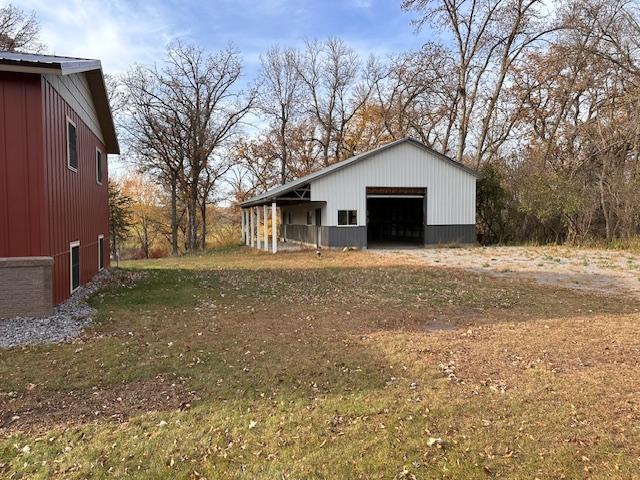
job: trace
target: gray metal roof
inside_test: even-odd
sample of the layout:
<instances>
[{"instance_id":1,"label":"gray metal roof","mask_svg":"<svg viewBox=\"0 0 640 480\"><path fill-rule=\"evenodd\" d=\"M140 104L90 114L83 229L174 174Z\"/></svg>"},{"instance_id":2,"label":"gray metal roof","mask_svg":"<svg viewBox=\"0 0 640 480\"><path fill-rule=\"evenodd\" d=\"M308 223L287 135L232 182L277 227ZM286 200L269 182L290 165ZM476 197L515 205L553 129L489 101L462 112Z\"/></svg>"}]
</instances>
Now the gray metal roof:
<instances>
[{"instance_id":1,"label":"gray metal roof","mask_svg":"<svg viewBox=\"0 0 640 480\"><path fill-rule=\"evenodd\" d=\"M242 207L247 207L260 205L272 202L282 195L290 192L306 184L354 164L372 156L380 152L400 144L408 142L433 154L440 159L447 162L473 176L479 178L480 174L474 170L435 150L421 142L411 137L405 137L360 154L329 166L312 173L269 190L259 195L253 197L239 204Z\"/></svg>"},{"instance_id":2,"label":"gray metal roof","mask_svg":"<svg viewBox=\"0 0 640 480\"><path fill-rule=\"evenodd\" d=\"M51 55L36 54L8 51L0 51L0 64L6 66L13 65L24 69L29 68L47 70L41 73L56 73L49 70L57 70L59 74L65 75L72 73L79 73L102 68L99 60L70 57Z\"/></svg>"},{"instance_id":3,"label":"gray metal roof","mask_svg":"<svg viewBox=\"0 0 640 480\"><path fill-rule=\"evenodd\" d=\"M101 63L99 60L51 55L47 55L8 51L0 51L0 71L56 75L64 75L85 73L93 98L105 143L107 153L118 154L119 150L118 142L103 75Z\"/></svg>"}]
</instances>

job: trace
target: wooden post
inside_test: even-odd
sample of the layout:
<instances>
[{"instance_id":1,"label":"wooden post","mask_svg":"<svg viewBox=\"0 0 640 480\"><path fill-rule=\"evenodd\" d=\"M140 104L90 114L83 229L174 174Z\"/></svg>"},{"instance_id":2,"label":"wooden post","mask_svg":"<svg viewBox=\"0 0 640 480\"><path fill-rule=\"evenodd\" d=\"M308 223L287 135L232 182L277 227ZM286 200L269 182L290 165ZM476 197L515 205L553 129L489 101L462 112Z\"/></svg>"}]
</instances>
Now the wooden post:
<instances>
[{"instance_id":1,"label":"wooden post","mask_svg":"<svg viewBox=\"0 0 640 480\"><path fill-rule=\"evenodd\" d=\"M264 250L268 252L269 250L269 243L268 222L268 209L267 205L263 205L263 218L264 228L263 232L264 236Z\"/></svg>"},{"instance_id":2,"label":"wooden post","mask_svg":"<svg viewBox=\"0 0 640 480\"><path fill-rule=\"evenodd\" d=\"M277 217L276 206L276 202L272 202L272 208L272 253L277 253L277 222L276 215Z\"/></svg>"},{"instance_id":3,"label":"wooden post","mask_svg":"<svg viewBox=\"0 0 640 480\"><path fill-rule=\"evenodd\" d=\"M253 209L249 208L247 212L249 217L249 244L252 248L254 245L254 234L253 236L254 226Z\"/></svg>"}]
</instances>

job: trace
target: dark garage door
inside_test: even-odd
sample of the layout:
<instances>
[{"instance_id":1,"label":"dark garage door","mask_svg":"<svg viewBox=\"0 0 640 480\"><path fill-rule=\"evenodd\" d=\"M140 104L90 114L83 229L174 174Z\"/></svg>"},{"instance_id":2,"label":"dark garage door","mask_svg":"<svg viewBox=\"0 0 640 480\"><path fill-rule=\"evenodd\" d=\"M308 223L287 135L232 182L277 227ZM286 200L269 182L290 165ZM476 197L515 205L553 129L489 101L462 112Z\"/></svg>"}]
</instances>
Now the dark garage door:
<instances>
[{"instance_id":1,"label":"dark garage door","mask_svg":"<svg viewBox=\"0 0 640 480\"><path fill-rule=\"evenodd\" d=\"M424 196L413 194L367 194L367 234L368 245L373 246L377 244L424 244Z\"/></svg>"}]
</instances>

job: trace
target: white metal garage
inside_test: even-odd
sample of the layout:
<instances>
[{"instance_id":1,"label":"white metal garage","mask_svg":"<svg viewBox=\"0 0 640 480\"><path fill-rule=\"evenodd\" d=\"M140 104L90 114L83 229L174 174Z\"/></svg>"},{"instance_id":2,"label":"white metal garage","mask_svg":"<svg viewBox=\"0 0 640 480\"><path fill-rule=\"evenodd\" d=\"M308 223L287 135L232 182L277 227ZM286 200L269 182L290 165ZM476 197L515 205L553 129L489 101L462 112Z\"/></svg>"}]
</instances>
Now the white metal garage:
<instances>
[{"instance_id":1,"label":"white metal garage","mask_svg":"<svg viewBox=\"0 0 640 480\"><path fill-rule=\"evenodd\" d=\"M427 244L472 243L476 241L475 228L476 172L411 138L406 138L379 147L268 191L242 203L243 215L243 239L249 245L264 243L266 228L258 234L260 225L267 225L269 216L275 219L275 208L280 208L280 239L313 245L332 247L354 246L363 248L384 243L412 243ZM272 208L271 216L266 213L268 205Z\"/></svg>"}]
</instances>

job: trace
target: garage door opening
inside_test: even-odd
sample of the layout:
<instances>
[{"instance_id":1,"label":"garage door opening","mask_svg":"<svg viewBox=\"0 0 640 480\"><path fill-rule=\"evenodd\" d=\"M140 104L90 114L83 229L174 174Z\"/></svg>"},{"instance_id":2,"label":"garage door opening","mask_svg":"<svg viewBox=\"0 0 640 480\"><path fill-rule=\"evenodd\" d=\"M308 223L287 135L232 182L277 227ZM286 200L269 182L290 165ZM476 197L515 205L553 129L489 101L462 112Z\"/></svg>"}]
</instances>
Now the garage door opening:
<instances>
[{"instance_id":1,"label":"garage door opening","mask_svg":"<svg viewBox=\"0 0 640 480\"><path fill-rule=\"evenodd\" d=\"M367 189L367 234L368 246L374 248L378 246L416 246L424 244L424 196L423 189L411 189L407 191L384 192L380 192L380 189Z\"/></svg>"}]
</instances>

